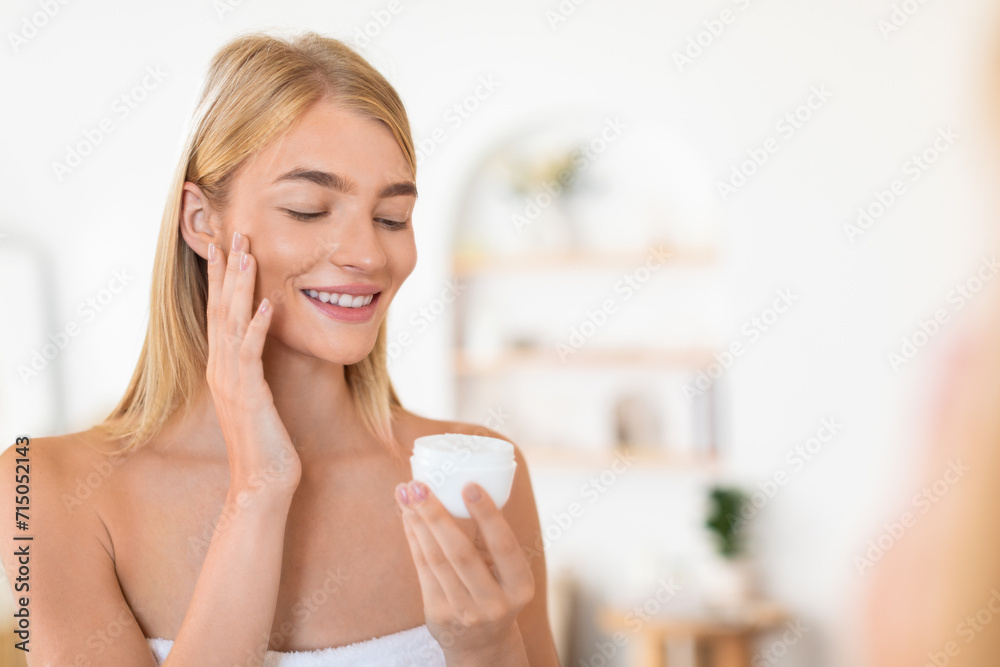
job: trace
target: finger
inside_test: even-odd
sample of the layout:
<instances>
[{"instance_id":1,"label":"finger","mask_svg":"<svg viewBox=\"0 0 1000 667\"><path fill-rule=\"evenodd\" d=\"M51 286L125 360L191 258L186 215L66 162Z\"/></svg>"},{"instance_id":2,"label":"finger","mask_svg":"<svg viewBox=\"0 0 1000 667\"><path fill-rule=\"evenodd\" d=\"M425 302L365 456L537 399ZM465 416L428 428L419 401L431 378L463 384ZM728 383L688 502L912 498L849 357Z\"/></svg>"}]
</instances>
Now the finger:
<instances>
[{"instance_id":1,"label":"finger","mask_svg":"<svg viewBox=\"0 0 1000 667\"><path fill-rule=\"evenodd\" d=\"M229 245L226 258L226 271L222 285L221 302L229 306L235 287L236 282L235 278L238 277L240 251L244 249L244 246L247 242L244 235L234 232L233 236Z\"/></svg>"},{"instance_id":2,"label":"finger","mask_svg":"<svg viewBox=\"0 0 1000 667\"><path fill-rule=\"evenodd\" d=\"M228 333L236 338L236 345L242 345L242 341L246 334L250 320L254 313L253 304L255 285L256 264L255 259L247 250L237 253L235 284L231 297L228 324Z\"/></svg>"},{"instance_id":3,"label":"finger","mask_svg":"<svg viewBox=\"0 0 1000 667\"><path fill-rule=\"evenodd\" d=\"M207 267L208 287L206 317L207 331L207 339L209 347L210 367L213 359L213 351L218 350L218 333L224 320L224 314L221 308L221 298L222 286L226 270L225 256L221 248L217 244L209 243L209 261Z\"/></svg>"},{"instance_id":4,"label":"finger","mask_svg":"<svg viewBox=\"0 0 1000 667\"><path fill-rule=\"evenodd\" d=\"M526 581L533 582L533 576L519 541L509 524L488 494L477 484L470 482L463 489L463 497L470 513L480 527L482 536L493 558L500 585L510 598L518 598ZM478 498L474 500L469 497L469 493L473 488L478 490Z\"/></svg>"},{"instance_id":5,"label":"finger","mask_svg":"<svg viewBox=\"0 0 1000 667\"><path fill-rule=\"evenodd\" d=\"M417 572L421 588L426 599L432 603L447 603L447 598L430 565L411 526L413 513L403 508L403 528ZM397 498L399 488L397 485Z\"/></svg>"},{"instance_id":6,"label":"finger","mask_svg":"<svg viewBox=\"0 0 1000 667\"><path fill-rule=\"evenodd\" d=\"M240 351L251 316L251 304L255 269L253 258L248 252L249 239L242 235L240 246L241 250L230 250L222 296L226 314L219 340L221 348L227 350L220 360L225 378L234 383L239 382L241 368Z\"/></svg>"},{"instance_id":7,"label":"finger","mask_svg":"<svg viewBox=\"0 0 1000 667\"><path fill-rule=\"evenodd\" d=\"M262 353L273 312L273 304L265 296L251 320L241 346L239 354L241 363L240 376L242 380L246 380L251 386L264 386L263 368L261 361Z\"/></svg>"},{"instance_id":8,"label":"finger","mask_svg":"<svg viewBox=\"0 0 1000 667\"><path fill-rule=\"evenodd\" d=\"M474 607L471 595L445 555L433 534L418 513L412 509L407 508L403 510L404 520L409 526L425 562L435 578L454 613L459 614Z\"/></svg>"},{"instance_id":9,"label":"finger","mask_svg":"<svg viewBox=\"0 0 1000 667\"><path fill-rule=\"evenodd\" d=\"M432 544L428 546L426 538L421 543L433 564L435 552L440 552L442 559L446 561L449 571L458 578L463 589L476 600L483 601L502 597L503 591L483 560L475 546L440 501L427 486L423 485L426 497L421 501L409 505L422 520L416 525L426 530ZM422 533L418 531L418 537L423 537Z\"/></svg>"}]
</instances>

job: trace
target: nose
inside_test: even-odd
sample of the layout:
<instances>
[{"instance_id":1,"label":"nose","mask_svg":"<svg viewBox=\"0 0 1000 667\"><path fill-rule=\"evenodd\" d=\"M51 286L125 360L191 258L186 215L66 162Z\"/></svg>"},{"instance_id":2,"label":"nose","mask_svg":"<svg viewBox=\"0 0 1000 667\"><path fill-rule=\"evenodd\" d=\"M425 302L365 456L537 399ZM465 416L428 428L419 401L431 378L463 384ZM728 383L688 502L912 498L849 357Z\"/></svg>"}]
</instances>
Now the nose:
<instances>
[{"instance_id":1,"label":"nose","mask_svg":"<svg viewBox=\"0 0 1000 667\"><path fill-rule=\"evenodd\" d=\"M381 246L375 225L370 216L356 215L343 222L336 246L330 256L332 262L345 269L366 273L375 273L386 265L386 257Z\"/></svg>"}]
</instances>

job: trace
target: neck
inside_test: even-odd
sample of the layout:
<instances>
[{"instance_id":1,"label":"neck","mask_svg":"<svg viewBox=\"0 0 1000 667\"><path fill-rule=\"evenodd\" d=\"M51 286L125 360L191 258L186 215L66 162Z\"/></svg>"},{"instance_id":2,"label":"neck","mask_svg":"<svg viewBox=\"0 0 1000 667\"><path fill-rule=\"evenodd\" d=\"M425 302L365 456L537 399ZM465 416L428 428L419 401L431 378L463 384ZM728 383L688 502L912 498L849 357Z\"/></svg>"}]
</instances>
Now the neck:
<instances>
[{"instance_id":1,"label":"neck","mask_svg":"<svg viewBox=\"0 0 1000 667\"><path fill-rule=\"evenodd\" d=\"M345 376L345 366L298 353L268 337L262 356L263 371L277 411L303 463L371 449L377 444L362 423ZM171 418L174 428L165 428L163 435L177 447L180 440L198 449L198 455L228 456L215 408L214 399L205 381L200 386L192 408Z\"/></svg>"}]
</instances>

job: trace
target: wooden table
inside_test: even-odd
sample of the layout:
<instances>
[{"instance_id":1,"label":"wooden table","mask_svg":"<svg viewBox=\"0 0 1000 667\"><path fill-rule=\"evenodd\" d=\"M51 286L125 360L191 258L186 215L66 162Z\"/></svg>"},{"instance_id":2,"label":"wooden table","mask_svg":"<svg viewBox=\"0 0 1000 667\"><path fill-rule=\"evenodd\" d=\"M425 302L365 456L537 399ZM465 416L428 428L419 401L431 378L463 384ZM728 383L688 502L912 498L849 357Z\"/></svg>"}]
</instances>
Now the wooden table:
<instances>
[{"instance_id":1,"label":"wooden table","mask_svg":"<svg viewBox=\"0 0 1000 667\"><path fill-rule=\"evenodd\" d=\"M643 622L637 636L635 628L636 618L630 611L606 607L599 613L599 622L607 632L619 631L636 638L639 650L639 659L635 664L641 667L667 667L666 644L667 640L690 640L695 644L697 666L710 665L714 667L751 667L754 640L759 636L783 626L790 618L782 608L771 602L759 601L724 615L705 612L682 616L653 617Z\"/></svg>"}]
</instances>

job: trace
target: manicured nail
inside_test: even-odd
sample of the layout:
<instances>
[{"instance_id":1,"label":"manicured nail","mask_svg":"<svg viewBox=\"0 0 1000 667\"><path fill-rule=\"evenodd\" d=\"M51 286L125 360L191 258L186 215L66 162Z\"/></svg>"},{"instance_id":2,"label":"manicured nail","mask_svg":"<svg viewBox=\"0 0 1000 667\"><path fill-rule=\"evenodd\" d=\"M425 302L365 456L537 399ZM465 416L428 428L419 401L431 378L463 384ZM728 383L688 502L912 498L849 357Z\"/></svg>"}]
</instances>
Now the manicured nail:
<instances>
[{"instance_id":1,"label":"manicured nail","mask_svg":"<svg viewBox=\"0 0 1000 667\"><path fill-rule=\"evenodd\" d=\"M248 265L248 256L246 252L241 252L240 261L240 270L246 270Z\"/></svg>"},{"instance_id":2,"label":"manicured nail","mask_svg":"<svg viewBox=\"0 0 1000 667\"><path fill-rule=\"evenodd\" d=\"M412 480L409 484L411 493L417 503L426 499L428 494L425 486L420 482L416 480Z\"/></svg>"},{"instance_id":3,"label":"manicured nail","mask_svg":"<svg viewBox=\"0 0 1000 667\"><path fill-rule=\"evenodd\" d=\"M465 487L464 492L465 497L471 502L476 502L480 500L482 496L478 486L474 484L470 484Z\"/></svg>"},{"instance_id":4,"label":"manicured nail","mask_svg":"<svg viewBox=\"0 0 1000 667\"><path fill-rule=\"evenodd\" d=\"M257 311L261 314L266 314L270 306L269 300L265 296L262 300Z\"/></svg>"},{"instance_id":5,"label":"manicured nail","mask_svg":"<svg viewBox=\"0 0 1000 667\"><path fill-rule=\"evenodd\" d=\"M409 505L409 499L407 493L407 488L406 484L402 483L396 486L396 494L397 498L401 504L405 505Z\"/></svg>"},{"instance_id":6,"label":"manicured nail","mask_svg":"<svg viewBox=\"0 0 1000 667\"><path fill-rule=\"evenodd\" d=\"M243 236L240 232L235 232L232 239L232 250L237 251L240 249L242 241Z\"/></svg>"},{"instance_id":7,"label":"manicured nail","mask_svg":"<svg viewBox=\"0 0 1000 667\"><path fill-rule=\"evenodd\" d=\"M208 248L208 257L209 263L215 263L218 258L218 251L214 243L209 243Z\"/></svg>"}]
</instances>

